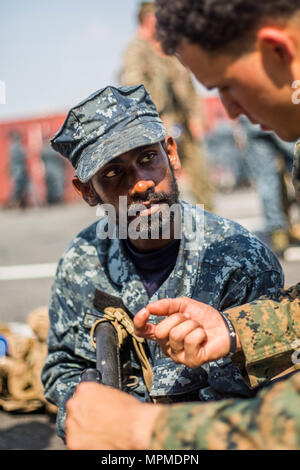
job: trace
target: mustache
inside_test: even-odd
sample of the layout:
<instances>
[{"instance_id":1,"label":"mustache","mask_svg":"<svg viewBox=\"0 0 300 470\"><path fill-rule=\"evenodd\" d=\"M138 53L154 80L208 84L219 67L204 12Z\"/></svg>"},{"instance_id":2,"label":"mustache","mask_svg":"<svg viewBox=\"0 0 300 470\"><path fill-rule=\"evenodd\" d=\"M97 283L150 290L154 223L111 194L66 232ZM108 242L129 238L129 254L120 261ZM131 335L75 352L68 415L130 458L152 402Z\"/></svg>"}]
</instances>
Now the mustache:
<instances>
[{"instance_id":1,"label":"mustache","mask_svg":"<svg viewBox=\"0 0 300 470\"><path fill-rule=\"evenodd\" d=\"M161 192L157 193L152 193L143 197L139 195L135 196L132 197L132 203L128 205L128 210L137 206L138 205L143 205L144 203L155 204L164 203L169 204L174 202L174 194L169 194L164 192Z\"/></svg>"}]
</instances>

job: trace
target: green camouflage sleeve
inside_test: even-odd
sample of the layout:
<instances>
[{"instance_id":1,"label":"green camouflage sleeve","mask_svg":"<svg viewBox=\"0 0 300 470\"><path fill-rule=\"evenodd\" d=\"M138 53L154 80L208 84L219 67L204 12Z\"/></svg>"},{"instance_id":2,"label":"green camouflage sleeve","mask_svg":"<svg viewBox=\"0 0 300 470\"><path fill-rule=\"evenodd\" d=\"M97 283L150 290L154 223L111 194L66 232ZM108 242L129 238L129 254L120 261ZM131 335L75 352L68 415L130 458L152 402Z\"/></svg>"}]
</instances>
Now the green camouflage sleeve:
<instances>
[{"instance_id":1,"label":"green camouflage sleeve","mask_svg":"<svg viewBox=\"0 0 300 470\"><path fill-rule=\"evenodd\" d=\"M120 84L124 86L133 86L142 83L151 95L160 115L167 106L168 98L166 80L160 58L146 41L136 38L129 45L124 55L120 72L119 77Z\"/></svg>"},{"instance_id":2,"label":"green camouflage sleeve","mask_svg":"<svg viewBox=\"0 0 300 470\"><path fill-rule=\"evenodd\" d=\"M190 72L181 64L177 58L168 56L162 59L164 67L166 79L174 97L173 100L178 112L182 119L190 121L195 120L202 124L204 120L204 110L202 101L193 83Z\"/></svg>"},{"instance_id":3,"label":"green camouflage sleeve","mask_svg":"<svg viewBox=\"0 0 300 470\"><path fill-rule=\"evenodd\" d=\"M300 283L295 286L287 290L280 290L276 295L271 298L262 297L248 304L230 309L225 312L227 316L232 322L239 336L245 358L245 363L250 383L254 387L264 382L275 378L298 368L300 360L295 360L295 351L300 351Z\"/></svg>"},{"instance_id":4,"label":"green camouflage sleeve","mask_svg":"<svg viewBox=\"0 0 300 470\"><path fill-rule=\"evenodd\" d=\"M152 67L150 63L149 66L146 60L149 59L147 52L147 49L144 42L136 39L132 41L125 52L119 78L120 78L121 84L125 86L131 86L136 85L143 82L146 88L147 83L145 83L148 73L148 66ZM147 57L144 57L146 53Z\"/></svg>"},{"instance_id":5,"label":"green camouflage sleeve","mask_svg":"<svg viewBox=\"0 0 300 470\"><path fill-rule=\"evenodd\" d=\"M300 393L300 371L265 388L253 399L235 399L206 403L179 404L165 407L158 417L153 432L150 446L150 450L294 450L300 448L300 409L299 405Z\"/></svg>"}]
</instances>

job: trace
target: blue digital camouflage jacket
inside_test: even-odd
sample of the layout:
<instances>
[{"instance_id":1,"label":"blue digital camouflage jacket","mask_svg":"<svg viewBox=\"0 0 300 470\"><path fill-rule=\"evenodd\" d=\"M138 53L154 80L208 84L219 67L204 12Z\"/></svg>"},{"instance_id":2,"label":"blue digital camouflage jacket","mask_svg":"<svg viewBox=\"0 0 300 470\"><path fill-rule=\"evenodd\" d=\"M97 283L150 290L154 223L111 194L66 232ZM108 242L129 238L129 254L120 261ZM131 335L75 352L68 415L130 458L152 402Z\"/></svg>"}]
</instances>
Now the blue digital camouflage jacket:
<instances>
[{"instance_id":1,"label":"blue digital camouflage jacket","mask_svg":"<svg viewBox=\"0 0 300 470\"><path fill-rule=\"evenodd\" d=\"M175 267L169 276L150 300L145 288L123 246L123 242L117 238L102 240L100 234L105 232L107 221L104 217L81 232L72 242L59 261L55 280L52 289L49 312L50 318L50 330L48 338L48 354L42 374L46 398L58 406L57 425L59 435L64 438L65 404L79 383L81 371L89 367L95 367L95 350L90 340L91 318L98 319L101 314L94 306L95 290L120 298L133 316L150 301L185 296L207 303L220 310L246 303L263 295L271 295L284 285L283 272L275 255L260 241L237 223L204 211L189 204L181 202L182 212L190 217L193 227L203 228L201 237L191 237L190 224L186 231L186 219L182 219L183 235ZM178 397L179 402L185 395L196 391L200 400L214 400L230 396L250 396L253 392L244 381L238 368L227 357L194 370L175 363L164 355L156 343L148 341L150 360L154 375L149 397L143 381L140 367L135 360L134 354L130 352L135 374L140 379L132 392L142 400L149 401L157 397ZM157 322L162 319L154 317L150 321Z\"/></svg>"}]
</instances>

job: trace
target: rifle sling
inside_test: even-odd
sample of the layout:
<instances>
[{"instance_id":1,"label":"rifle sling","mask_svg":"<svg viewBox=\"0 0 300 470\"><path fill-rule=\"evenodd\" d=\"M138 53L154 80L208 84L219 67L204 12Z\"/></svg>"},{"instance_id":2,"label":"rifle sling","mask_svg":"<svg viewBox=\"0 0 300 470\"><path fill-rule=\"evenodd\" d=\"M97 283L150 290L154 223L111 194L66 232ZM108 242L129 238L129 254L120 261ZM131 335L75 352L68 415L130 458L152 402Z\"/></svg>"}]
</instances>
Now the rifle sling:
<instances>
[{"instance_id":1,"label":"rifle sling","mask_svg":"<svg viewBox=\"0 0 300 470\"><path fill-rule=\"evenodd\" d=\"M134 332L134 327L133 322L127 313L122 308L106 307L104 310L104 316L93 324L90 333L90 338L93 345L96 349L96 344L94 338L96 326L100 323L109 321L115 328L117 335L119 348L121 348L126 338L130 336L141 365L144 379L148 392L150 392L153 376L153 372L143 345L144 339L137 336Z\"/></svg>"}]
</instances>

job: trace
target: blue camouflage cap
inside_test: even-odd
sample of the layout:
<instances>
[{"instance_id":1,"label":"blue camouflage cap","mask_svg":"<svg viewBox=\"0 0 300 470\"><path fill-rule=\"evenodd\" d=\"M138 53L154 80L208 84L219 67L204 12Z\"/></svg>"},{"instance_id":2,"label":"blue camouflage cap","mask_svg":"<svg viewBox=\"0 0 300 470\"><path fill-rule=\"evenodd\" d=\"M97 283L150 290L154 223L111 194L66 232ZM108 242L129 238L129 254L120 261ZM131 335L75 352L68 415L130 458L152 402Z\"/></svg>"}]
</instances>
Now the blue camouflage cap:
<instances>
[{"instance_id":1,"label":"blue camouflage cap","mask_svg":"<svg viewBox=\"0 0 300 470\"><path fill-rule=\"evenodd\" d=\"M61 128L51 140L52 147L71 162L80 181L87 182L108 162L118 156L135 148L160 142L166 137L166 130L160 118L154 103L143 85L116 88L111 85L99 90L88 97L70 110L66 119Z\"/></svg>"}]
</instances>

